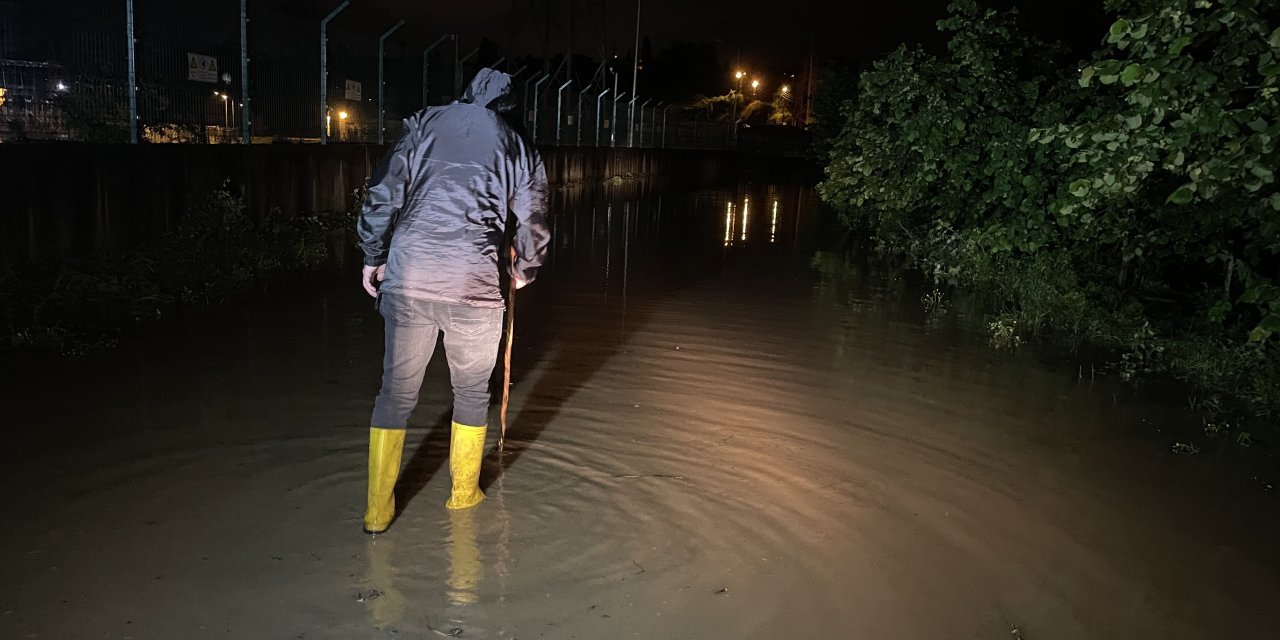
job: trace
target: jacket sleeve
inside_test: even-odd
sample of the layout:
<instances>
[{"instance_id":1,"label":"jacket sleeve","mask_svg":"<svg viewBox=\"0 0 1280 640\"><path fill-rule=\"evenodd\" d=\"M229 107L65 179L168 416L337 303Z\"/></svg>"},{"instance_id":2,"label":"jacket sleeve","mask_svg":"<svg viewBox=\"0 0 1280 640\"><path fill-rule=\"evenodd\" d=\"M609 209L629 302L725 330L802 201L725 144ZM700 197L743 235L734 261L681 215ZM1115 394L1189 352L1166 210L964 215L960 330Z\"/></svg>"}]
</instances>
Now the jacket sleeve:
<instances>
[{"instance_id":1,"label":"jacket sleeve","mask_svg":"<svg viewBox=\"0 0 1280 640\"><path fill-rule=\"evenodd\" d=\"M522 169L510 205L516 224L514 243L516 258L512 265L513 274L526 282L531 282L536 278L537 270L543 263L550 240L550 231L547 219L548 195L548 181L544 165L535 148L525 148L525 156L519 164Z\"/></svg>"},{"instance_id":2,"label":"jacket sleeve","mask_svg":"<svg viewBox=\"0 0 1280 640\"><path fill-rule=\"evenodd\" d=\"M357 223L357 233L364 256L363 263L368 266L378 266L386 263L395 220L403 205L409 180L412 146L410 136L406 131L379 164L370 179L369 191Z\"/></svg>"}]
</instances>

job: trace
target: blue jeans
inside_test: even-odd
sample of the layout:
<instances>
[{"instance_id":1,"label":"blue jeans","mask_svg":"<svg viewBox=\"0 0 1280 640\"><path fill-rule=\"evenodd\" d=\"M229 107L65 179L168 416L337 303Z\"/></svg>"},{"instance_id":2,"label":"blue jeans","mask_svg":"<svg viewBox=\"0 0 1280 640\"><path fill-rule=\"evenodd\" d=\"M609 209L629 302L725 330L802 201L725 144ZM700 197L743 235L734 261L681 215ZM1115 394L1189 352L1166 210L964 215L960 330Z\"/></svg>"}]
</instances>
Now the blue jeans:
<instances>
[{"instance_id":1,"label":"blue jeans","mask_svg":"<svg viewBox=\"0 0 1280 640\"><path fill-rule=\"evenodd\" d=\"M490 399L489 382L496 361L502 333L503 309L474 307L432 302L389 293L379 296L379 310L385 320L385 347L382 388L375 402L371 426L383 428L405 428L418 399L426 368L434 352L438 335L443 330L445 354L450 368L450 379L454 394L453 420L463 425L486 426Z\"/></svg>"}]
</instances>

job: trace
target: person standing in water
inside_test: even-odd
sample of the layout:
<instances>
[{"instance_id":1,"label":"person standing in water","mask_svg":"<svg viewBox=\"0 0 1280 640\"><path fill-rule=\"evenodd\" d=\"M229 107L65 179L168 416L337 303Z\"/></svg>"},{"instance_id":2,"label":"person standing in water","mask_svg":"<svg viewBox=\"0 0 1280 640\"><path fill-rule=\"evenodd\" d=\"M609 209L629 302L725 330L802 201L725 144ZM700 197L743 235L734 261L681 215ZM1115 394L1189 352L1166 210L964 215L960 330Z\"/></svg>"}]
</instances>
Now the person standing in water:
<instances>
[{"instance_id":1,"label":"person standing in water","mask_svg":"<svg viewBox=\"0 0 1280 640\"><path fill-rule=\"evenodd\" d=\"M515 220L509 274L518 289L532 282L545 257L550 235L546 218L547 178L538 153L501 116L514 107L510 75L482 68L460 100L446 106L430 107L404 120L404 133L371 176L369 194L357 223L364 259L362 286L375 299L386 324L382 387L375 401L370 427L369 476L364 531L375 535L388 529L395 514L393 490L399 472L407 423L417 403L424 374L441 331L454 395L449 460L452 487L447 509L465 509L484 500L478 481L487 430L490 380L501 341L504 306L499 275L509 220Z\"/></svg>"}]
</instances>

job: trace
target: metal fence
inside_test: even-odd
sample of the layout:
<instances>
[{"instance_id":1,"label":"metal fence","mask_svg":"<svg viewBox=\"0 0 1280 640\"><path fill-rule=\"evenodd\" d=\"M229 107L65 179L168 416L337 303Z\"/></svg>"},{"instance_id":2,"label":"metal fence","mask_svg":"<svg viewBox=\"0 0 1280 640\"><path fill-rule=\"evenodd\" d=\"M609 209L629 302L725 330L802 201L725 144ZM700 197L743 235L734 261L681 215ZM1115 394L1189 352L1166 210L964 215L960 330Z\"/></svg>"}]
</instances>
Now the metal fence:
<instances>
[{"instance_id":1,"label":"metal fence","mask_svg":"<svg viewBox=\"0 0 1280 640\"><path fill-rule=\"evenodd\" d=\"M459 49L456 35L413 46L391 36L398 24L390 18L383 34L360 33L259 9L257 0L207 0L198 4L165 0L0 0L0 142L68 140L102 142L179 143L388 142L399 132L401 119L427 105L449 103L483 61ZM523 67L514 72L521 109L515 122L539 145L700 148L728 148L737 140L729 124L690 121L686 113L642 97L637 100L601 88L577 87L564 76L526 71ZM335 0L336 14L347 6Z\"/></svg>"}]
</instances>

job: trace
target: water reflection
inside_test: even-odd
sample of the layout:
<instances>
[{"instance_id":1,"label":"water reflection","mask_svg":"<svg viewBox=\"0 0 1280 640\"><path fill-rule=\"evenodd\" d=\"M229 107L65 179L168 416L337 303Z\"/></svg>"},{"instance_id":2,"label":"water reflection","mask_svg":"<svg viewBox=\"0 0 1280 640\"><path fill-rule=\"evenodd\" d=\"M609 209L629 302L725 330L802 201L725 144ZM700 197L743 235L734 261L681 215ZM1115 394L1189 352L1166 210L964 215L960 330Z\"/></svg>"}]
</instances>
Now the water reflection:
<instances>
[{"instance_id":1,"label":"water reflection","mask_svg":"<svg viewBox=\"0 0 1280 640\"><path fill-rule=\"evenodd\" d=\"M778 222L778 214L779 200L775 197L772 204L772 215L770 233L770 244L776 243Z\"/></svg>"},{"instance_id":2,"label":"water reflection","mask_svg":"<svg viewBox=\"0 0 1280 640\"><path fill-rule=\"evenodd\" d=\"M449 510L449 523L448 548L450 567L448 582L448 597L450 604L457 606L477 604L478 600L478 592L483 574L483 559L477 541L475 521L475 509Z\"/></svg>"},{"instance_id":3,"label":"water reflection","mask_svg":"<svg viewBox=\"0 0 1280 640\"><path fill-rule=\"evenodd\" d=\"M367 561L366 587L359 596L367 605L375 626L379 628L394 629L404 624L405 597L398 583L395 565L396 560L394 538L388 535L367 537L366 553Z\"/></svg>"},{"instance_id":4,"label":"water reflection","mask_svg":"<svg viewBox=\"0 0 1280 640\"><path fill-rule=\"evenodd\" d=\"M728 200L725 204L726 211L725 224L724 244L727 248L731 244L734 225L734 221L733 202Z\"/></svg>"}]
</instances>

